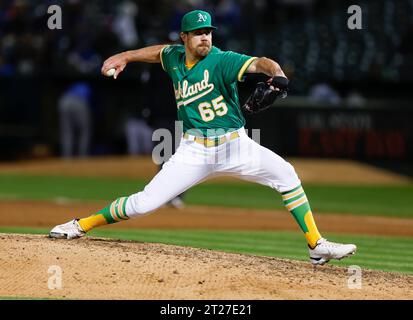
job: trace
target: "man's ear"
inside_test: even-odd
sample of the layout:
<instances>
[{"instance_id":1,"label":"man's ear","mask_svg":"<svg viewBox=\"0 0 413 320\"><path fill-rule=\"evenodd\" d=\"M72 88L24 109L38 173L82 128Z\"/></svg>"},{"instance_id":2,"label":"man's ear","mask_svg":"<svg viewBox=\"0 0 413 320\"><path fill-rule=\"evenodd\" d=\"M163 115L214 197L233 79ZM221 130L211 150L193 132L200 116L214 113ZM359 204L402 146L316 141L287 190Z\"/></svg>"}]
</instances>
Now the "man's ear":
<instances>
[{"instance_id":1,"label":"man's ear","mask_svg":"<svg viewBox=\"0 0 413 320\"><path fill-rule=\"evenodd\" d=\"M180 32L180 37L182 42L183 42L184 44L187 39L187 35L189 35L185 32Z\"/></svg>"}]
</instances>

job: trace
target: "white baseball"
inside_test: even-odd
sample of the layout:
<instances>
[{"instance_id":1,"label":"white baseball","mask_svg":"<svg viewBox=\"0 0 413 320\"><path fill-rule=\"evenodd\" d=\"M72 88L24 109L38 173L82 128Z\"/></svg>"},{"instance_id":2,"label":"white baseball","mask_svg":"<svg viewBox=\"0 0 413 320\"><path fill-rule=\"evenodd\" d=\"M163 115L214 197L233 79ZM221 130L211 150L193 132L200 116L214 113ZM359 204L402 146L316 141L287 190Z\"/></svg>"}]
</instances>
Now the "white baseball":
<instances>
[{"instance_id":1,"label":"white baseball","mask_svg":"<svg viewBox=\"0 0 413 320\"><path fill-rule=\"evenodd\" d=\"M116 71L116 69L114 68L109 69L106 73L106 76L110 77L114 75Z\"/></svg>"}]
</instances>

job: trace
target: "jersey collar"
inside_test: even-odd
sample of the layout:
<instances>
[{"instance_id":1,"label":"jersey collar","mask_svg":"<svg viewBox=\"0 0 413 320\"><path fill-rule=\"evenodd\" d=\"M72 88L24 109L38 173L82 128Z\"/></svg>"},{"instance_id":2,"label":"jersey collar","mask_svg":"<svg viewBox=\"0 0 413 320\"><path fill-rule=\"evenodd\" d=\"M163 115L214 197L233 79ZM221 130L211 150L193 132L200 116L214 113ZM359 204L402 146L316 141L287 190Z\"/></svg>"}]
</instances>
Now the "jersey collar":
<instances>
[{"instance_id":1,"label":"jersey collar","mask_svg":"<svg viewBox=\"0 0 413 320\"><path fill-rule=\"evenodd\" d=\"M186 58L185 51L183 54L181 58L181 64L182 68L183 78L187 77L198 65L202 64L209 59L211 55L216 53L218 50L214 45L213 47L212 45L211 50L207 56L203 59L199 61L189 69L187 68L185 62Z\"/></svg>"}]
</instances>

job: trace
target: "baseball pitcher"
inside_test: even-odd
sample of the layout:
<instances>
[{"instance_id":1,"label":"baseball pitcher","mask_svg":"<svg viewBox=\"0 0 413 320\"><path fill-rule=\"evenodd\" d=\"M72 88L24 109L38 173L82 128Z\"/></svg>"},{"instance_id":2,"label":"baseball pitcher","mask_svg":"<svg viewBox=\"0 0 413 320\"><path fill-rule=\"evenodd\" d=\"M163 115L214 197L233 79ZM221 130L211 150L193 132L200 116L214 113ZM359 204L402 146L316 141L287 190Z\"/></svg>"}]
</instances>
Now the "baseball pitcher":
<instances>
[{"instance_id":1,"label":"baseball pitcher","mask_svg":"<svg viewBox=\"0 0 413 320\"><path fill-rule=\"evenodd\" d=\"M299 179L293 167L281 157L249 138L244 129L245 121L242 112L255 113L266 109L277 99L286 98L288 89L288 80L278 63L265 57L255 57L228 51L223 51L212 45L212 31L217 28L212 25L210 14L199 9L188 13L182 18L180 35L183 45L155 45L114 55L105 61L102 67L102 74L107 75L109 70L115 70L114 75L115 80L129 62L160 63L171 79L174 86L178 117L183 124L183 137L174 155L163 165L162 169L143 190L129 196L120 197L98 212L86 218L73 220L67 223L54 227L50 232L50 237L69 239L81 237L95 227L118 222L150 213L191 187L211 177L220 176L233 176L265 185L280 193L286 207L291 213L304 233L308 244L311 264L321 265L332 259L340 259L355 253L357 247L353 244L341 244L328 241L320 235L315 223L309 202ZM242 81L245 73L263 73L269 77L268 81L259 83L244 105L240 107L236 81Z\"/></svg>"}]
</instances>

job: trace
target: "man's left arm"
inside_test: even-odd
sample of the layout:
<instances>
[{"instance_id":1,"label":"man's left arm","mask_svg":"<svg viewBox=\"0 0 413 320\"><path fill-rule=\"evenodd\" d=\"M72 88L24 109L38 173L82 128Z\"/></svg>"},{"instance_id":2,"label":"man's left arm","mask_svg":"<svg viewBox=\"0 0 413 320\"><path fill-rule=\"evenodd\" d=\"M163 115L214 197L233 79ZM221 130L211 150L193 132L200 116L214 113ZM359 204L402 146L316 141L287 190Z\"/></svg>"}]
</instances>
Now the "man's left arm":
<instances>
[{"instance_id":1,"label":"man's left arm","mask_svg":"<svg viewBox=\"0 0 413 320\"><path fill-rule=\"evenodd\" d=\"M283 71L278 63L268 58L264 57L260 57L253 60L246 70L245 72L248 73L263 73L270 77L279 76L286 77Z\"/></svg>"}]
</instances>

